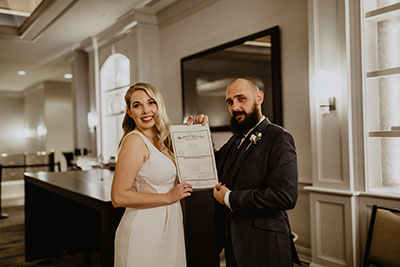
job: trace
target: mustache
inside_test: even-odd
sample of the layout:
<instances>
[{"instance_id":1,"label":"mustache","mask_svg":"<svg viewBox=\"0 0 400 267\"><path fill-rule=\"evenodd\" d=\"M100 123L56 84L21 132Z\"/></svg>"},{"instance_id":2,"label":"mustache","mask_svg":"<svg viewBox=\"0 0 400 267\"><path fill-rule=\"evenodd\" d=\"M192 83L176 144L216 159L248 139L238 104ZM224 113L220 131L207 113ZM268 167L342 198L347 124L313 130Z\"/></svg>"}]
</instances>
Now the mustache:
<instances>
[{"instance_id":1,"label":"mustache","mask_svg":"<svg viewBox=\"0 0 400 267\"><path fill-rule=\"evenodd\" d=\"M245 111L234 111L232 114L233 117L235 117L239 115L247 115Z\"/></svg>"}]
</instances>

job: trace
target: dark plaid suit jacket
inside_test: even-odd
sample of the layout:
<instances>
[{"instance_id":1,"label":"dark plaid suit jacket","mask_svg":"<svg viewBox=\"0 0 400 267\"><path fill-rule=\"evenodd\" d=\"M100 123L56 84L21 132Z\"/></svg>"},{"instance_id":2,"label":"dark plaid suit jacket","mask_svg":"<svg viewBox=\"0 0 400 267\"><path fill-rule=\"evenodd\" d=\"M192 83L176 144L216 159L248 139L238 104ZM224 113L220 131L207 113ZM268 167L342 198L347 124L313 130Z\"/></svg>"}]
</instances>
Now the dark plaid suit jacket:
<instances>
[{"instance_id":1,"label":"dark plaid suit jacket","mask_svg":"<svg viewBox=\"0 0 400 267\"><path fill-rule=\"evenodd\" d=\"M248 138L244 140L239 149L238 153L234 155L232 146L235 139L235 134L216 154L216 159L219 178L231 191L229 199L233 213L227 207L217 204L216 210L217 226L217 233L221 234L218 238L220 246L226 245L229 240L232 245L232 251L226 251L227 257L233 255L238 266L293 266L293 262L299 263L297 254L291 236L289 221L286 211L294 208L297 200L297 186L298 182L297 171L297 161L295 147L293 138L289 132L265 119L248 136L257 133L262 133L262 137L256 144L252 144ZM228 257L227 261L231 261Z\"/></svg>"}]
</instances>

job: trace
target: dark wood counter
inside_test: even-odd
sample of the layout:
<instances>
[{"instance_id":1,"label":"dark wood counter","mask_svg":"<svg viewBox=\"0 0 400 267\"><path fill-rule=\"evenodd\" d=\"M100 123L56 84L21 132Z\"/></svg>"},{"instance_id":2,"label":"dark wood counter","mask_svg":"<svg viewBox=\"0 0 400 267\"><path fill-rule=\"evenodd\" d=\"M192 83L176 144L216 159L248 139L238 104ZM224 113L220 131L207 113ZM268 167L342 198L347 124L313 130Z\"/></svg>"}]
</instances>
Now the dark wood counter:
<instances>
[{"instance_id":1,"label":"dark wood counter","mask_svg":"<svg viewBox=\"0 0 400 267\"><path fill-rule=\"evenodd\" d=\"M81 251L88 252L95 250L100 253L101 266L113 266L114 244L114 234L124 210L125 209L112 207L110 194L113 172L106 170L95 169L88 171L78 171L51 173L47 172L25 173L25 230L26 242L25 253L27 261L46 257L59 255L60 253Z\"/></svg>"}]
</instances>

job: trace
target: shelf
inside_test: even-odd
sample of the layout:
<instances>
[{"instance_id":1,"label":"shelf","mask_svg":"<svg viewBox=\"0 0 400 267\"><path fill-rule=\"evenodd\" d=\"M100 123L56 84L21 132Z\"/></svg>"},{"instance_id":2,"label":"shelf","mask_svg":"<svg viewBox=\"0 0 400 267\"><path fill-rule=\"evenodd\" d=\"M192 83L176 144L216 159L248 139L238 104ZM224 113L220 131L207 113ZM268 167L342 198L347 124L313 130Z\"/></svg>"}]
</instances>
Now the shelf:
<instances>
[{"instance_id":1,"label":"shelf","mask_svg":"<svg viewBox=\"0 0 400 267\"><path fill-rule=\"evenodd\" d=\"M386 76L395 75L399 75L400 73L400 67L394 67L396 68L391 68L379 70L367 72L367 78L381 78Z\"/></svg>"},{"instance_id":2,"label":"shelf","mask_svg":"<svg viewBox=\"0 0 400 267\"><path fill-rule=\"evenodd\" d=\"M373 21L377 22L380 21L386 20L397 16L400 16L400 3L396 3L391 5L380 8L367 12L366 12L365 16L366 20Z\"/></svg>"},{"instance_id":3,"label":"shelf","mask_svg":"<svg viewBox=\"0 0 400 267\"><path fill-rule=\"evenodd\" d=\"M369 131L368 136L371 137L383 137L388 138L386 137L393 138L400 137L400 130L389 130L385 131Z\"/></svg>"}]
</instances>

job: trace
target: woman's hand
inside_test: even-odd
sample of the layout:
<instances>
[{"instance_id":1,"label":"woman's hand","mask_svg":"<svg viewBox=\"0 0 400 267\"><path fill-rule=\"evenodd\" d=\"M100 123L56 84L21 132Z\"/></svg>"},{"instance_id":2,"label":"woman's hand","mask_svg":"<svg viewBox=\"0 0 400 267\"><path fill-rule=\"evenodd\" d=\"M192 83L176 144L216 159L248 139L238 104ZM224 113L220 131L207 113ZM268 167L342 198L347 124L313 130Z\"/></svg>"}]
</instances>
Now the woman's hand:
<instances>
[{"instance_id":1,"label":"woman's hand","mask_svg":"<svg viewBox=\"0 0 400 267\"><path fill-rule=\"evenodd\" d=\"M170 204L174 203L182 199L191 195L191 192L193 192L192 187L191 185L185 182L182 182L178 184L166 194L167 198L167 203Z\"/></svg>"},{"instance_id":2,"label":"woman's hand","mask_svg":"<svg viewBox=\"0 0 400 267\"><path fill-rule=\"evenodd\" d=\"M185 123L185 125L200 124L203 126L208 123L208 116L203 114L202 114L194 116L190 115Z\"/></svg>"}]
</instances>

